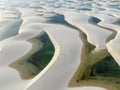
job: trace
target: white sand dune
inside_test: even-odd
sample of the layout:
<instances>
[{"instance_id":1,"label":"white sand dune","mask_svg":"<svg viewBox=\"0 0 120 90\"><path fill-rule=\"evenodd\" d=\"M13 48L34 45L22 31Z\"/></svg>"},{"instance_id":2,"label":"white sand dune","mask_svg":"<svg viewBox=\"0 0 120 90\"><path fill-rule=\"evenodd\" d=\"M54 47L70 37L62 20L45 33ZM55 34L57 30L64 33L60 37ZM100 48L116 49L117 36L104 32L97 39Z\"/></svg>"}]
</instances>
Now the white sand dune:
<instances>
[{"instance_id":1,"label":"white sand dune","mask_svg":"<svg viewBox=\"0 0 120 90\"><path fill-rule=\"evenodd\" d=\"M41 25L43 29L47 29L48 32L53 36L60 46L60 53L57 59L54 64L53 64L51 68L49 68L47 72L42 76L41 77L41 73L36 77L32 80L36 80L30 84L27 88L27 90L37 90L38 86L40 90L57 90L55 89L60 90L81 90L85 89L86 90L91 90L89 89L94 90L92 89L97 90L105 90L105 89L97 87L90 87L74 88L68 88L67 86L69 82L69 81L77 68L80 62L80 57L79 57L81 49L80 45L82 45L81 42L78 42L79 40L79 36L77 32L78 31L74 31L68 28L62 26L54 25L41 24ZM75 34L77 34L76 40L75 38ZM68 38L64 38L66 37L66 32ZM63 39L60 38L61 34ZM77 42L78 43L80 44L78 46ZM65 47L67 46L67 48L64 48ZM74 48L74 49L72 48L73 46ZM80 50L77 49L80 48ZM67 39L69 38L70 40ZM49 31L48 29L49 27ZM74 36L74 40L73 38ZM62 49L63 47L64 49ZM62 68L61 66L62 64Z\"/></svg>"},{"instance_id":2,"label":"white sand dune","mask_svg":"<svg viewBox=\"0 0 120 90\"><path fill-rule=\"evenodd\" d=\"M88 37L88 41L92 44L96 46L96 49L94 50L99 51L101 49L105 49L106 48L105 41L107 37L111 34L111 32L99 27L98 27L94 25L90 25L92 24L88 23L88 20L90 17L84 14L78 13L69 13L65 14L65 20L69 23L77 27L83 31Z\"/></svg>"},{"instance_id":3,"label":"white sand dune","mask_svg":"<svg viewBox=\"0 0 120 90\"><path fill-rule=\"evenodd\" d=\"M118 42L120 42L119 37L120 30L120 26L112 23L114 23L114 22L118 20L118 16L116 15L119 15L115 13L113 14L113 12L109 10L108 12L107 10L107 13L111 13L114 15L113 16L102 13L104 12L97 14L93 12L94 13L86 13L92 16L96 17L102 21L98 23L98 25L103 27L104 29L104 27L112 30L117 32L117 34L115 38L111 40L110 39L110 43L109 41L106 45L109 52L114 58L118 64L120 64L120 60L119 53L120 55L119 49L120 51L119 46L120 43Z\"/></svg>"},{"instance_id":4,"label":"white sand dune","mask_svg":"<svg viewBox=\"0 0 120 90\"><path fill-rule=\"evenodd\" d=\"M3 26L3 27L0 28L0 41L15 35L18 34L20 25L21 25L22 21L21 19L17 19L19 20L15 20L10 23L8 23L8 24Z\"/></svg>"},{"instance_id":5,"label":"white sand dune","mask_svg":"<svg viewBox=\"0 0 120 90\"><path fill-rule=\"evenodd\" d=\"M1 66L4 66L1 71L1 73L3 73L0 78L4 78L2 79L4 79L5 75L9 75L7 74L11 75L11 78L7 78L7 81L12 81L13 78L14 78L14 81L15 80L13 84L10 84L10 82L2 82L4 81L1 79L1 81L0 82L2 86L1 89L8 90L10 87L13 90L23 90L26 86L29 83L27 82L31 83L29 82L33 80L27 81L21 80L21 79L18 74L19 73L15 71L17 70L10 69L8 66L12 61L16 60L20 57L24 55L29 51L30 51L31 47L31 44L25 41L25 40L29 39L34 36L35 36L40 33L41 29L40 31L40 28L34 28L37 27L41 27L33 23L37 22L36 21L29 24L28 22L27 25L29 27L25 28L27 27L22 27L26 24L24 22L28 19L24 19L23 17L23 21L24 20L20 30L19 35L13 37L9 39L7 39L1 42L2 52L1 54L0 52L0 58L2 61L0 62ZM56 61L56 57L59 55L56 55L58 52L56 52L56 53L54 57ZM59 50L58 46L54 46L58 49L56 50L60 51ZM50 64L46 69L46 70L52 65ZM8 84L6 85L11 85L5 88L5 85ZM31 31L31 26L33 26L32 29ZM53 61L50 63L53 63L54 59ZM44 69L43 74L45 71ZM29 21L30 20L26 21L29 22ZM5 71L5 72L2 71L6 70ZM5 84L4 86L4 83L7 83ZM15 78L14 77L16 76L16 78ZM8 53L7 51L8 49ZM36 31L33 31L34 30ZM14 84L15 83L17 84ZM21 88L18 88L19 87Z\"/></svg>"},{"instance_id":6,"label":"white sand dune","mask_svg":"<svg viewBox=\"0 0 120 90\"><path fill-rule=\"evenodd\" d=\"M77 68L80 62L81 43L80 41L78 32L70 29L70 28L65 27L60 25L50 24L41 24L42 29L43 29L49 32L56 41L60 47L60 53L57 59L54 64L53 64L51 68L49 68L47 72L41 77L40 78L41 74L41 72L35 79L36 81L33 83L29 85L27 89L30 90L37 90L37 88L40 84L41 86L38 88L41 90L57 90L55 89L60 90L64 90L68 83L71 77ZM67 39L66 36L66 32L67 34ZM68 39L69 37L69 41ZM37 80L36 79L37 77ZM50 80L47 80L48 79ZM60 82L57 82L58 81Z\"/></svg>"},{"instance_id":7,"label":"white sand dune","mask_svg":"<svg viewBox=\"0 0 120 90\"><path fill-rule=\"evenodd\" d=\"M0 86L1 90L11 90L9 89L14 90L24 90L24 89L27 85L28 83L29 85L29 81L25 80L27 81L21 80L21 78L19 76L18 72L6 66L2 67L4 66L1 66L0 73L1 73L0 82Z\"/></svg>"},{"instance_id":8,"label":"white sand dune","mask_svg":"<svg viewBox=\"0 0 120 90\"><path fill-rule=\"evenodd\" d=\"M120 55L119 57L120 53L120 48L119 47L120 41L119 37L120 39L120 26L118 25L113 24L117 19L117 17L100 14L98 15L94 14L96 15L93 14L93 16L94 16L101 19L102 20L99 24L98 22L98 25L112 30L117 32L117 33L116 37L106 44L107 48L110 53L114 58L119 65L120 65Z\"/></svg>"},{"instance_id":9,"label":"white sand dune","mask_svg":"<svg viewBox=\"0 0 120 90\"><path fill-rule=\"evenodd\" d=\"M0 84L1 90L10 90L8 89L15 90L23 90L26 86L28 83L27 79L26 81L25 81L20 78L19 74L16 70L9 67L8 66L10 63L16 60L28 52L31 48L31 44L24 41L19 41L12 39L11 40L9 39L7 40L5 40L0 43L0 47L2 47L2 51L0 53L0 67L1 65L0 74L1 72L0 80ZM6 86L7 84L7 88Z\"/></svg>"},{"instance_id":10,"label":"white sand dune","mask_svg":"<svg viewBox=\"0 0 120 90\"><path fill-rule=\"evenodd\" d=\"M108 50L110 53L114 58L119 65L120 65L120 46L119 48L120 42L120 31L115 38L116 39L111 40L108 44L107 42L107 46Z\"/></svg>"},{"instance_id":11,"label":"white sand dune","mask_svg":"<svg viewBox=\"0 0 120 90\"><path fill-rule=\"evenodd\" d=\"M119 47L120 41L119 37L120 39L120 26L113 24L117 19L116 17L104 15L100 15L97 17L102 18L104 19L99 23L97 24L103 27L105 27L109 29L113 29L112 30L117 32L117 36L112 40L105 45L107 46L109 53L110 51L110 53L114 58L119 65L120 65L120 55L119 57L120 53L120 48Z\"/></svg>"},{"instance_id":12,"label":"white sand dune","mask_svg":"<svg viewBox=\"0 0 120 90\"><path fill-rule=\"evenodd\" d=\"M116 19L120 17L119 11L117 8L119 7L113 7L112 4L112 0L107 1L101 0L87 0L84 1L76 0L23 0L17 1L19 0L13 0L12 2L9 0L1 0L0 3L0 38L2 38L2 41L0 41L0 90L105 90L104 88L89 86L70 88L69 89L68 84L71 78L75 72L77 68L80 63L80 59L82 46L82 43L80 39L78 31L76 31L73 29L64 25L56 24L51 22L51 24L47 24L47 20L55 15L55 13L59 13L63 15L64 15L66 21L72 25L77 27L83 31L87 36L90 43L96 46L96 51L107 48L106 47L106 45L108 50L120 65L120 60L119 53L120 55L119 40L120 36L119 31L119 26L111 24L116 20ZM12 62L18 59L23 56L31 50L32 46L33 45L25 40L27 40L37 35L42 31L46 31L48 34L55 47L55 54L48 66L34 78L29 80L22 80L20 77L19 73L14 69L9 67L8 65ZM106 38L111 34L111 32L103 28L98 27L89 23L88 22L88 18L89 20L90 16L95 16L101 20L102 21L98 23L98 25L113 29L117 31L118 33L116 37L108 43L105 42ZM15 25L19 23L19 22L23 23L16 29ZM113 2L116 6L118 3Z\"/></svg>"}]
</instances>

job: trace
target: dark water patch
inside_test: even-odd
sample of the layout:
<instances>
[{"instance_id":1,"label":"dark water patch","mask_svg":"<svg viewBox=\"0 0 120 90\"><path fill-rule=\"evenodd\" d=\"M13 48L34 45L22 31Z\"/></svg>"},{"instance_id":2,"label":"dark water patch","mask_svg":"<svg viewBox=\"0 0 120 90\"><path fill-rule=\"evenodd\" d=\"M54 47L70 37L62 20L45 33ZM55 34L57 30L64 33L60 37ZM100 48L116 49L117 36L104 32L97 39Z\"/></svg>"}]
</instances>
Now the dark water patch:
<instances>
[{"instance_id":1,"label":"dark water patch","mask_svg":"<svg viewBox=\"0 0 120 90\"><path fill-rule=\"evenodd\" d=\"M97 6L97 11L105 11L107 9L103 8L98 8Z\"/></svg>"},{"instance_id":2,"label":"dark water patch","mask_svg":"<svg viewBox=\"0 0 120 90\"><path fill-rule=\"evenodd\" d=\"M101 23L101 20L95 17L91 16L88 20L89 23L92 24L97 25L100 21Z\"/></svg>"},{"instance_id":3,"label":"dark water patch","mask_svg":"<svg viewBox=\"0 0 120 90\"><path fill-rule=\"evenodd\" d=\"M53 23L60 24L69 25L64 19L64 15L60 14L56 14L56 15L48 18L48 22Z\"/></svg>"},{"instance_id":4,"label":"dark water patch","mask_svg":"<svg viewBox=\"0 0 120 90\"><path fill-rule=\"evenodd\" d=\"M45 15L43 14L45 13L39 13L36 15L41 16Z\"/></svg>"},{"instance_id":5,"label":"dark water patch","mask_svg":"<svg viewBox=\"0 0 120 90\"><path fill-rule=\"evenodd\" d=\"M36 10L38 9L42 9L42 7L41 6L37 6L33 5L35 6L30 6L28 7Z\"/></svg>"},{"instance_id":6,"label":"dark water patch","mask_svg":"<svg viewBox=\"0 0 120 90\"><path fill-rule=\"evenodd\" d=\"M88 53L90 53L97 47L89 43L87 45L88 49L87 47L88 51Z\"/></svg>"},{"instance_id":7,"label":"dark water patch","mask_svg":"<svg viewBox=\"0 0 120 90\"><path fill-rule=\"evenodd\" d=\"M92 53L93 49L94 51L95 46L91 45L87 40L87 36L83 33L82 37L83 41L83 49L81 57L82 61L81 64L78 69L75 75L69 84L69 86L74 86L78 85L78 86L82 85L82 83L82 82L86 82L87 83L83 83L83 85L87 85L88 82L90 86L91 85L95 85L97 84L99 86L105 86L105 87L108 85L101 84L101 82L108 83L109 83L108 87L106 88L109 88L109 85L113 88L120 88L119 84L120 80L119 66L111 56L106 49L104 50L99 51L99 52ZM95 17L90 17L89 21L91 21L88 23L98 26L99 28L100 26L97 25L101 20ZM100 73L98 73L102 71L103 70L102 74ZM101 62L102 62L102 64L97 64ZM101 27L101 28L105 28L103 27ZM118 90L120 89L116 89ZM106 71L107 70L109 71ZM109 77L111 78L108 78Z\"/></svg>"},{"instance_id":8,"label":"dark water patch","mask_svg":"<svg viewBox=\"0 0 120 90\"><path fill-rule=\"evenodd\" d=\"M112 24L120 26L120 19L117 19L116 21L112 23Z\"/></svg>"},{"instance_id":9,"label":"dark water patch","mask_svg":"<svg viewBox=\"0 0 120 90\"><path fill-rule=\"evenodd\" d=\"M76 10L88 11L91 11L93 9L89 8L80 8Z\"/></svg>"},{"instance_id":10,"label":"dark water patch","mask_svg":"<svg viewBox=\"0 0 120 90\"><path fill-rule=\"evenodd\" d=\"M73 25L68 23L65 19L64 15L60 14L56 14L55 16L49 17L48 22L49 23L61 24L73 29L79 31L80 35L80 38L82 38L82 40L88 43L89 43L88 47L89 51L93 51L91 50L95 49L96 46L95 46L91 44L87 41L87 35L83 32L77 27ZM94 19L94 21L95 21L95 20ZM97 21L97 20L96 19L96 21ZM84 39L85 40L83 40L83 39Z\"/></svg>"},{"instance_id":11,"label":"dark water patch","mask_svg":"<svg viewBox=\"0 0 120 90\"><path fill-rule=\"evenodd\" d=\"M108 44L108 42L116 37L117 33L115 30L102 26L98 25L99 22L101 22L101 20L95 17L91 16L88 21L89 23L97 26L98 27L108 30L112 32L112 34L107 37L106 41Z\"/></svg>"},{"instance_id":12,"label":"dark water patch","mask_svg":"<svg viewBox=\"0 0 120 90\"><path fill-rule=\"evenodd\" d=\"M80 37L83 39L85 39L83 40L89 44L86 44L88 48L89 53L90 52L96 48L97 47L91 44L87 41L87 35L78 28L77 27L73 25L68 23L65 19L64 15L60 14L56 14L56 15L49 18L48 22L57 24L61 24L66 26L70 28L74 28L72 29L76 30L80 32ZM94 23L98 23L100 21L96 18L94 17L92 18Z\"/></svg>"},{"instance_id":13,"label":"dark water patch","mask_svg":"<svg viewBox=\"0 0 120 90\"><path fill-rule=\"evenodd\" d=\"M52 59L55 52L55 50L54 46L49 37L47 34L48 33L43 32L45 33L43 33L40 35L36 37L29 40L32 44L33 42L33 47L31 51L26 54L26 55L15 61L10 64L10 67L14 68L19 72L22 79L29 79L33 78L38 74L49 64Z\"/></svg>"},{"instance_id":14,"label":"dark water patch","mask_svg":"<svg viewBox=\"0 0 120 90\"><path fill-rule=\"evenodd\" d=\"M120 5L118 4L111 4L107 7L114 9L120 10L120 6L119 8Z\"/></svg>"},{"instance_id":15,"label":"dark water patch","mask_svg":"<svg viewBox=\"0 0 120 90\"><path fill-rule=\"evenodd\" d=\"M102 76L107 77L105 76L112 77L120 78L120 67L116 62L111 56L108 57L104 58L103 60L97 63L93 66L92 70L91 74L92 72L92 75L97 76Z\"/></svg>"},{"instance_id":16,"label":"dark water patch","mask_svg":"<svg viewBox=\"0 0 120 90\"><path fill-rule=\"evenodd\" d=\"M54 47L47 34L46 33L44 34L40 37L35 38L38 39L43 43L43 48L39 51L32 55L28 60L29 63L31 63L37 67L37 68L42 69L49 63L53 56L55 51ZM41 64L43 64L42 66L41 68Z\"/></svg>"},{"instance_id":17,"label":"dark water patch","mask_svg":"<svg viewBox=\"0 0 120 90\"><path fill-rule=\"evenodd\" d=\"M66 26L70 28L72 28L78 31L82 31L80 29L73 25L68 23L65 19L64 15L60 14L55 13L57 14L53 16L48 18L47 24L48 23L60 24ZM85 34L85 33L84 32L84 34Z\"/></svg>"},{"instance_id":18,"label":"dark water patch","mask_svg":"<svg viewBox=\"0 0 120 90\"><path fill-rule=\"evenodd\" d=\"M65 0L66 3L74 3L74 1L70 0Z\"/></svg>"}]
</instances>

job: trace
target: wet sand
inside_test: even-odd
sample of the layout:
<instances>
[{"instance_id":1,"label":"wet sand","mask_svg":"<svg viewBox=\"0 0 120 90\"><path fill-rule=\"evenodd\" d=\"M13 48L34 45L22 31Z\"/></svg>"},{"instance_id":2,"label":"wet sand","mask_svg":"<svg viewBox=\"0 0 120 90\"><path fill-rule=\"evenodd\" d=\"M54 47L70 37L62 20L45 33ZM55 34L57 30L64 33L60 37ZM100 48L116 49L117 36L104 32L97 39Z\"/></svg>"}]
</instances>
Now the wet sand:
<instances>
[{"instance_id":1,"label":"wet sand","mask_svg":"<svg viewBox=\"0 0 120 90\"><path fill-rule=\"evenodd\" d=\"M30 57L34 56L34 54L38 52L44 47L44 43L42 42L40 41L42 40L39 40L40 37L46 33L44 32L42 32L37 36L28 40L26 40L32 44L32 48L27 54L15 61L10 64L9 66L16 69L19 73L22 79L31 79L37 75L42 69L39 68L34 64L29 61ZM41 65L43 64L42 62ZM43 65L42 67L44 67Z\"/></svg>"},{"instance_id":2,"label":"wet sand","mask_svg":"<svg viewBox=\"0 0 120 90\"><path fill-rule=\"evenodd\" d=\"M91 75L93 66L102 61L107 57L110 57L111 56L107 50L108 49L103 49L99 51L95 52L91 52L95 49L95 46L94 46L87 41L87 36L81 31L79 31L80 35L80 37L82 40L83 44L81 58L81 62L77 70L70 81L68 86L71 87L87 86L94 86L106 88L109 90L119 90L120 88L119 83L118 85L119 81L119 78L113 77L111 77L111 76L106 79L107 77L104 76L104 73L103 76L97 76L97 75L95 76L93 75L94 78L93 79ZM113 32L109 37L109 38L113 38L115 33L114 30ZM113 83L112 81L110 82L109 80L113 80ZM114 83L116 82L118 81L118 83Z\"/></svg>"}]
</instances>

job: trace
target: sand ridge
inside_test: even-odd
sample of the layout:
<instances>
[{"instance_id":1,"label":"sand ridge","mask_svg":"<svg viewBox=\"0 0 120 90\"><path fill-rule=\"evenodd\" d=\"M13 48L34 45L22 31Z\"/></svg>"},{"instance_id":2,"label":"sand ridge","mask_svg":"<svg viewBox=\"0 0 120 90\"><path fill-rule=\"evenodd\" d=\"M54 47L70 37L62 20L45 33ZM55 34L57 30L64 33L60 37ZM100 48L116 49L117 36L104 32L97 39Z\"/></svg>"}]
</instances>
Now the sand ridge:
<instances>
[{"instance_id":1,"label":"sand ridge","mask_svg":"<svg viewBox=\"0 0 120 90\"><path fill-rule=\"evenodd\" d=\"M57 17L56 19L57 15L56 13L62 14L64 16L64 20L73 26L74 26L82 30L88 37L88 41L96 46L95 50L108 49L111 55L115 58L118 63L120 58L118 55L120 54L119 41L119 26L112 23L113 22L120 16L119 9L119 0L114 0L116 1L111 0L107 1L103 0L87 0L83 1L77 0L39 0L41 1L35 0L13 0L12 2L9 0L1 0L0 7L0 30L4 27L9 31L10 28L6 25L10 24L10 25L19 19L23 21L22 23L17 30L18 30L18 33L13 35L0 41L0 67L1 67L0 71L1 75L0 80L0 84L1 90L39 90L37 89L46 90L81 90L85 89L86 90L96 90L105 90L104 88L96 87L91 87L93 86L87 87L70 88L69 89L68 84L71 78L77 69L81 61L80 57L81 55L82 50L82 46L83 46L79 36L78 31L70 27L60 23L61 22ZM46 31L49 36L55 47L55 54L50 64L40 73L34 78L29 80L22 80L19 75L17 71L7 66L10 64L10 63L18 59L23 56L31 50L32 46L33 45L25 40L27 40L36 36L42 31ZM91 16L95 16L102 21L98 23L98 25L113 29L117 31L117 36L112 40L106 44L105 40L112 32L105 29L106 28L101 28L88 23L88 20ZM52 21L49 24L48 21ZM58 19L58 21L54 20ZM55 23L55 22L59 22L59 23ZM10 82L12 81L13 83Z\"/></svg>"}]
</instances>

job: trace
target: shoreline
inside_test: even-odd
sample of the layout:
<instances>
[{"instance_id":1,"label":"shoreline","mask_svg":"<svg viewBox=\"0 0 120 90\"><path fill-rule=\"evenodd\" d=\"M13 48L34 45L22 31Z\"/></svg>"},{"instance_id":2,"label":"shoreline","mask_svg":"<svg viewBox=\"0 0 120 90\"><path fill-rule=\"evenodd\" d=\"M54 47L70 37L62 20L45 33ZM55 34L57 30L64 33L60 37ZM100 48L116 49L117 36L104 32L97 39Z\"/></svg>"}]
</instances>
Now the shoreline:
<instances>
[{"instance_id":1,"label":"shoreline","mask_svg":"<svg viewBox=\"0 0 120 90\"><path fill-rule=\"evenodd\" d=\"M104 80L103 81L105 81L102 85L102 83L103 82L99 80L95 80L95 82L93 82L89 80L87 80L87 77L85 80L83 79L82 78L84 76L81 76L85 74L83 73L87 73L86 72L85 70L89 70L89 68L93 68L90 66L92 66L97 63L101 61L106 57L111 56L107 50L108 49L101 49L101 50L96 52L92 52L94 49L95 48L89 49L92 45L93 48L93 45L89 44L87 40L87 37L85 34L86 37L84 37L84 34L86 33L83 33L80 29L79 33L80 37L82 40L83 44L81 58L81 62L78 68L74 74L68 85L68 87L73 88L73 87L84 86L95 86L99 87L98 86L111 90L112 87L112 90L118 90L116 85L116 87L115 88L113 84L112 86L110 85L115 83L109 83L109 85L105 85L105 83L109 82ZM114 38L113 34L114 35L115 34L114 30L113 32L108 38ZM89 79L89 74L91 71L92 70L88 71L88 77ZM86 62L90 59L92 61L94 62ZM85 68L87 64L88 66L88 68L87 69ZM81 78L82 79L82 80L80 80L80 76ZM89 67L89 63L91 64ZM107 41L109 39L106 39L106 40ZM96 60L97 58L98 60L98 61ZM113 78L115 77L110 77ZM82 34L83 36L81 36ZM103 78L105 78L104 76ZM101 83L99 83L100 81ZM119 86L118 88L120 88ZM84 77L85 78L85 76Z\"/></svg>"},{"instance_id":2,"label":"shoreline","mask_svg":"<svg viewBox=\"0 0 120 90\"><path fill-rule=\"evenodd\" d=\"M110 89L115 90L118 86L118 90L120 90L120 67L115 63L119 63L120 59L119 54L120 56L120 46L119 48L120 40L120 29L119 24L120 20L117 20L120 18L119 7L119 0L109 0L105 3L104 0L69 0L25 0L21 1L15 0L12 2L8 0L2 0L0 4L0 19L1 17L0 23L1 33L0 38L5 40L0 41L0 63L1 67L0 71L1 75L0 80L0 84L1 90L103 90ZM44 46L42 42L40 42L40 37L36 41L35 37L37 37L40 33L45 31L48 36L54 47L54 52L46 52L52 50L49 48L43 49ZM14 66L21 70L20 72L16 69L10 67L10 63L14 63ZM73 88L68 85L72 77L75 80L72 82ZM49 64L46 63L50 60L43 60L43 58L47 58L51 58ZM92 23L87 22L91 16ZM51 45L48 40L47 46ZM21 74L24 78L21 78L20 73ZM115 60L111 57L114 56ZM76 76L72 75L76 74ZM45 63L46 65L44 68ZM41 70L41 72L38 71Z\"/></svg>"},{"instance_id":3,"label":"shoreline","mask_svg":"<svg viewBox=\"0 0 120 90\"><path fill-rule=\"evenodd\" d=\"M86 86L91 86L105 88L109 90L111 90L112 87L112 90L119 90L115 88L117 87L114 87L114 85L110 85L115 83L110 83L107 85L104 84L108 82L109 81L105 81L105 83L103 79L103 81L99 80L95 80L95 83L94 81L85 79L86 80L82 79L84 80L80 80L79 77L83 77L80 75L83 75L85 73L84 70L86 66L87 65L88 65L85 61L85 59L88 59L84 57L86 57L84 53L86 53L86 47L84 43L83 45L81 57L81 59L82 57L81 62L78 68L74 74L68 85L68 87L73 88L73 87ZM109 56L108 50L106 53L106 50L103 50L99 52L104 52L105 51L106 55ZM97 53L92 54L94 53L90 54L95 56L93 57L97 57L96 56L95 54ZM103 54L103 59L105 57ZM88 56L90 56L89 53ZM106 77L101 77L104 78ZM113 78L115 77L110 77ZM81 81L78 81L79 80Z\"/></svg>"},{"instance_id":4,"label":"shoreline","mask_svg":"<svg viewBox=\"0 0 120 90\"><path fill-rule=\"evenodd\" d=\"M30 79L34 78L37 74L41 72L39 69L39 68L36 67L34 63L29 62L30 58L31 57L35 55L35 53L40 52L38 51L42 50L43 47L44 49L44 45L40 40L36 39L40 37L44 34L45 34L47 33L43 31L41 32L40 33L40 34L28 40L26 40L32 44L32 48L31 49L27 54L15 61L8 65L11 67L15 69L19 72L20 75L23 80Z\"/></svg>"},{"instance_id":5,"label":"shoreline","mask_svg":"<svg viewBox=\"0 0 120 90\"><path fill-rule=\"evenodd\" d=\"M41 77L42 79L43 74L47 72L49 70L47 69L51 69L49 68L54 64L57 59L60 52L60 47L54 38L50 35L49 31L45 31L48 35L54 46L55 50L54 56L53 57L50 62L44 69L45 70L43 70L34 78L33 78L32 82L29 83L25 89L29 89L32 85L35 85L33 84L37 82L36 81L40 79Z\"/></svg>"}]
</instances>

